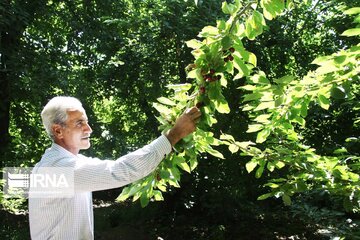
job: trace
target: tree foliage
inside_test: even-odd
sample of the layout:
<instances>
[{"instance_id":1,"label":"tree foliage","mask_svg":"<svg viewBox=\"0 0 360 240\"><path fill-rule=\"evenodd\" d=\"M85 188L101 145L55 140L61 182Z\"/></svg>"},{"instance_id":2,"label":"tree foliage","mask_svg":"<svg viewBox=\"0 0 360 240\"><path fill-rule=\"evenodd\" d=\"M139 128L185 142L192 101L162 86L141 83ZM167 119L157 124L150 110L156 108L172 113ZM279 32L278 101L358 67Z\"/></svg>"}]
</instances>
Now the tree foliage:
<instances>
[{"instance_id":1,"label":"tree foliage","mask_svg":"<svg viewBox=\"0 0 360 240\"><path fill-rule=\"evenodd\" d=\"M358 190L359 176L357 167L358 157L349 155L343 156L321 156L316 154L315 150L303 144L299 132L295 127L304 127L309 104L313 102L328 111L331 96L336 99L355 98L351 94L351 85L358 83L359 67L357 61L360 52L358 44L332 55L315 59L312 63L320 66L315 71L311 71L299 81L293 76L285 76L270 81L262 71L257 69L257 60L255 55L245 49L241 40L246 37L250 40L261 34L266 23L265 18L271 20L284 11L285 5L282 1L265 2L261 0L258 6L262 8L262 13L258 11L256 2L251 2L244 6L238 0L233 4L223 3L222 8L223 12L231 16L227 22L219 20L216 27L206 26L198 35L204 41L194 40L188 41L187 45L193 49L194 63L188 66L188 78L195 79L195 84L169 85L175 92L171 98L161 98L153 105L161 114L158 119L162 125L160 128L165 131L173 125L175 120L185 109L196 102L200 108L203 104L203 118L196 132L175 147L176 152L163 162L155 173L124 189L118 200L123 200L131 196L136 200L140 198L142 206L146 206L150 198L163 201L161 191L165 192L168 184L179 188L180 173L179 168L190 173L197 165L197 156L205 152L219 158L224 158L222 154L212 147L227 143L232 154L242 150L242 155L253 157L246 165L247 172L251 172L257 167L255 176L260 179L265 169L271 172L286 166L291 174L284 178L272 179L266 184L272 191L259 197L259 201L272 196L281 197L286 205L291 205L291 197L296 193L318 188L344 196L344 207L349 210L358 211L359 188ZM242 110L248 112L253 123L248 126L248 133L257 132L256 143L260 144L270 139L265 149L259 148L251 141L237 142L232 135L222 134L219 140L214 137L214 132L203 130L217 122L213 112L229 113L230 109L226 100L222 93L222 87L227 87L227 79L235 80L246 77L245 85L238 88L252 92L244 94ZM343 32L344 36L356 35L357 28ZM346 149L337 149L334 154L345 153ZM346 13L356 13L356 8L346 10ZM238 19L246 15L244 21Z\"/></svg>"}]
</instances>

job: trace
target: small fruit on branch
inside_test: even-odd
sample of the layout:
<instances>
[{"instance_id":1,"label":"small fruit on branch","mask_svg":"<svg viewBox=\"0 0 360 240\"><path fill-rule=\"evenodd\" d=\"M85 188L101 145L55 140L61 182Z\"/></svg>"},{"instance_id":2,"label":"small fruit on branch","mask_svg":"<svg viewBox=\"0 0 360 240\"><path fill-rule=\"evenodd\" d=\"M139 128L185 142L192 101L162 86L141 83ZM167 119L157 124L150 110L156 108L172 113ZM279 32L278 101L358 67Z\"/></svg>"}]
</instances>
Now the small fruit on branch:
<instances>
[{"instance_id":1,"label":"small fruit on branch","mask_svg":"<svg viewBox=\"0 0 360 240\"><path fill-rule=\"evenodd\" d=\"M197 102L196 105L197 108L200 108L204 106L205 104L202 102Z\"/></svg>"}]
</instances>

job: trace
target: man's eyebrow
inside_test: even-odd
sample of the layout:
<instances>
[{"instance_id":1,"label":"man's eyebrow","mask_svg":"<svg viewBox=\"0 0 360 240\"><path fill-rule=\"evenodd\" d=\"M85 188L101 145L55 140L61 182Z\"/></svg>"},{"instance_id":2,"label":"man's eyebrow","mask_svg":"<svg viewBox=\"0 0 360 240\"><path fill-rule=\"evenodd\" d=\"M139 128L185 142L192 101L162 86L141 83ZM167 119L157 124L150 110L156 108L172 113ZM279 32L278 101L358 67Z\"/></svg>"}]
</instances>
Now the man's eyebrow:
<instances>
[{"instance_id":1,"label":"man's eyebrow","mask_svg":"<svg viewBox=\"0 0 360 240\"><path fill-rule=\"evenodd\" d=\"M88 119L79 119L75 120L76 123L87 122L88 122Z\"/></svg>"}]
</instances>

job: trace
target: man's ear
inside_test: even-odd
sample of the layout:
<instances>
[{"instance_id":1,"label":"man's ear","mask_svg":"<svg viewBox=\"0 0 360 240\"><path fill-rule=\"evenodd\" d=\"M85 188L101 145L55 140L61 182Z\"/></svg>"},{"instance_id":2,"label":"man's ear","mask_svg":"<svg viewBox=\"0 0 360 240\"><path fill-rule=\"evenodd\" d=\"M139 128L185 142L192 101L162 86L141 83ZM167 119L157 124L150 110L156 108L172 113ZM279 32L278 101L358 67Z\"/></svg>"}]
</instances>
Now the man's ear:
<instances>
[{"instance_id":1,"label":"man's ear","mask_svg":"<svg viewBox=\"0 0 360 240\"><path fill-rule=\"evenodd\" d=\"M63 127L59 124L53 124L52 127L52 132L55 138L59 139L63 138Z\"/></svg>"}]
</instances>

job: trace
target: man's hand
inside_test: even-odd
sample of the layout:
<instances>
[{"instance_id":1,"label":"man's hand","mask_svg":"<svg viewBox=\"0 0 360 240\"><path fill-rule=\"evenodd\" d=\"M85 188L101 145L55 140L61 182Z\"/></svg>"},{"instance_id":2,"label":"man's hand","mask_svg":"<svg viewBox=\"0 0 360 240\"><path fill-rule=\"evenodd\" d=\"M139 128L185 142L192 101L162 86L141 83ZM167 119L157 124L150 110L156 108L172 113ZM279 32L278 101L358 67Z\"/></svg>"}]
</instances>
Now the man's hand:
<instances>
[{"instance_id":1,"label":"man's hand","mask_svg":"<svg viewBox=\"0 0 360 240\"><path fill-rule=\"evenodd\" d=\"M191 133L194 132L196 128L196 124L201 115L201 114L200 110L196 107L191 107L193 108L188 109L177 119L175 125L164 135L167 137L173 147L178 141L179 141Z\"/></svg>"}]
</instances>

